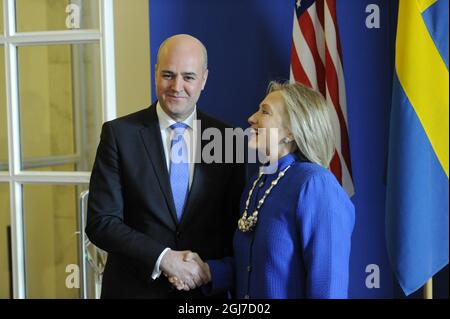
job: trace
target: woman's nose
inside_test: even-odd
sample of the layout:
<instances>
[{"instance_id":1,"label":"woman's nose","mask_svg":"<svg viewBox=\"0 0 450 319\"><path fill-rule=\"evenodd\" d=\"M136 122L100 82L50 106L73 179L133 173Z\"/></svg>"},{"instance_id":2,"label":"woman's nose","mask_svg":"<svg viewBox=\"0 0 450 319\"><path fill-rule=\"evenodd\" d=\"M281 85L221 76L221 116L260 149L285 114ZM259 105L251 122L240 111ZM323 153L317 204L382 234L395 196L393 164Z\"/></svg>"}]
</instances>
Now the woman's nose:
<instances>
[{"instance_id":1,"label":"woman's nose","mask_svg":"<svg viewBox=\"0 0 450 319\"><path fill-rule=\"evenodd\" d=\"M248 119L248 123L251 125L257 124L256 123L256 113L252 114Z\"/></svg>"}]
</instances>

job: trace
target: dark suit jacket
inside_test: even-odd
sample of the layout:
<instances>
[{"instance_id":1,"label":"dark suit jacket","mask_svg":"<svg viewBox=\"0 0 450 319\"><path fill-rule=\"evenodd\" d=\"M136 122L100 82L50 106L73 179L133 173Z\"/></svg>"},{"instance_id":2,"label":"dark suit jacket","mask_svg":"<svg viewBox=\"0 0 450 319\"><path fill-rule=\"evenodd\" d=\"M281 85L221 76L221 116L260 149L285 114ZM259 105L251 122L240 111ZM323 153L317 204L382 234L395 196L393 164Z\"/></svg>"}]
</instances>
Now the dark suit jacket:
<instances>
[{"instance_id":1,"label":"dark suit jacket","mask_svg":"<svg viewBox=\"0 0 450 319\"><path fill-rule=\"evenodd\" d=\"M191 250L198 253L202 259L218 259L232 254L232 239L237 223L240 196L245 183L245 170L243 164L209 163L201 162L195 164L193 180L181 222L177 223L175 210L156 111L156 103L151 107L104 124L90 181L86 234L95 245L108 252L108 258L102 282L102 298L179 298L202 297L201 288L188 292L179 292L173 288L164 276L155 280L151 279L153 268L161 252L167 247L177 250ZM224 133L226 125L197 110L197 119L201 121L201 131L214 126ZM210 141L201 141L202 149Z\"/></svg>"}]
</instances>

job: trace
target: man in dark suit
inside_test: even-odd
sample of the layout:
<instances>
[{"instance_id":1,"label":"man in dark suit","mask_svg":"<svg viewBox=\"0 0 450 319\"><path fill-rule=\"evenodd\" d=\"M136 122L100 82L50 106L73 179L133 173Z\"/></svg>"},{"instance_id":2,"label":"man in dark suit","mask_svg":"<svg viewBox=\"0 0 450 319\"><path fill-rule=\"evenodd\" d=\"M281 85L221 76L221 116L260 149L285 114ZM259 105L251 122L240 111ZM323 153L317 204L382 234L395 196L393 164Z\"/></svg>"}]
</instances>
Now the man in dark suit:
<instances>
[{"instance_id":1,"label":"man in dark suit","mask_svg":"<svg viewBox=\"0 0 450 319\"><path fill-rule=\"evenodd\" d=\"M225 124L196 109L196 103L205 85L208 74L206 49L200 41L190 35L176 35L163 42L159 49L155 73L156 93L158 101L146 109L104 124L90 181L86 234L95 245L109 253L102 281L102 298L196 298L204 296L199 286L208 281L209 271L204 264L186 260L185 256L192 251L206 259L218 259L232 254L232 238L237 222L240 196L245 183L244 164L205 161L204 146L212 141L199 140L203 132L209 129L220 131L221 139L218 144L225 149ZM193 291L177 291L162 274L178 278Z\"/></svg>"}]
</instances>

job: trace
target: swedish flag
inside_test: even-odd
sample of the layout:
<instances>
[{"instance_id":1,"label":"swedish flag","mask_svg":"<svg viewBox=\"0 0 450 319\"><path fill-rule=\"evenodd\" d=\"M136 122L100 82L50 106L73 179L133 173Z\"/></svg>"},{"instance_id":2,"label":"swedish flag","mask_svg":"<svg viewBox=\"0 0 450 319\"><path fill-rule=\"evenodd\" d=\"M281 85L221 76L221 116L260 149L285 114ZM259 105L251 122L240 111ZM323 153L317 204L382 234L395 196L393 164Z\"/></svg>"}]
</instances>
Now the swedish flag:
<instances>
[{"instance_id":1,"label":"swedish flag","mask_svg":"<svg viewBox=\"0 0 450 319\"><path fill-rule=\"evenodd\" d=\"M394 272L402 288L407 295L419 289L431 277L448 263L449 243L449 85L448 58L449 34L448 0L400 0L399 7L396 46L396 60L390 128L387 184L386 219L386 237L388 253Z\"/></svg>"}]
</instances>

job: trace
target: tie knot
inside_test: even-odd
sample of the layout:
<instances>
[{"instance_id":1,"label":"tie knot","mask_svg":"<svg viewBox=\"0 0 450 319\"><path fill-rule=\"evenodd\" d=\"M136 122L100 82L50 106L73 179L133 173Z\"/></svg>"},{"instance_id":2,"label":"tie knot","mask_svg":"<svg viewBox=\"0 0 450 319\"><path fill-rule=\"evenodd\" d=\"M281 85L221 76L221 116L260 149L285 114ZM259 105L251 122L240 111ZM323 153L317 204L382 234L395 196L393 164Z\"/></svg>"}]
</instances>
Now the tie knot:
<instances>
[{"instance_id":1,"label":"tie knot","mask_svg":"<svg viewBox=\"0 0 450 319\"><path fill-rule=\"evenodd\" d=\"M186 129L187 129L188 125L184 123L180 122L178 122L176 123L171 125L170 127L174 132L174 133L178 135L179 134L183 134Z\"/></svg>"}]
</instances>

